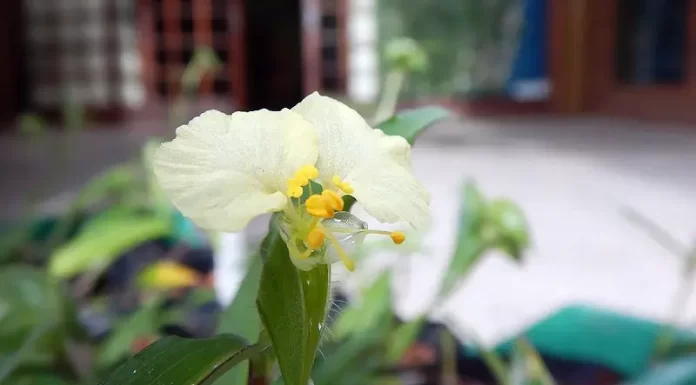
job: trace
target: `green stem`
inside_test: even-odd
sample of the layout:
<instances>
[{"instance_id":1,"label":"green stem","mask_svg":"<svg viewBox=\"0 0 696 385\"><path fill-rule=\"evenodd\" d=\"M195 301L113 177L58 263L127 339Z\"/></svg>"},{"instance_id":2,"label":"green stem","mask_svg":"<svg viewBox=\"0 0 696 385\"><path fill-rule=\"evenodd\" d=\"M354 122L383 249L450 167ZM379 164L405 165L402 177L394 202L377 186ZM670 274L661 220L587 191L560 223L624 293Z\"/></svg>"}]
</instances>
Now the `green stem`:
<instances>
[{"instance_id":1,"label":"green stem","mask_svg":"<svg viewBox=\"0 0 696 385\"><path fill-rule=\"evenodd\" d=\"M393 70L387 74L382 94L374 117L373 122L376 125L388 119L393 116L396 110L399 95L405 79L405 72L398 70Z\"/></svg>"}]
</instances>

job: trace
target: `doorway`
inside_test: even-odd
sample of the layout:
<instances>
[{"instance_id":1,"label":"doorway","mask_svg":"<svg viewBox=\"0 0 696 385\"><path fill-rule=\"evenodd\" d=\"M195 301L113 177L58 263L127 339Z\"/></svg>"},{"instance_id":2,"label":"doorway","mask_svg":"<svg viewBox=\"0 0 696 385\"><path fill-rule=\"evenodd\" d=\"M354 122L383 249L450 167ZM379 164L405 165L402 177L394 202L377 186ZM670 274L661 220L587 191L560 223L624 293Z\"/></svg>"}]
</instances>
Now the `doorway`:
<instances>
[{"instance_id":1,"label":"doorway","mask_svg":"<svg viewBox=\"0 0 696 385\"><path fill-rule=\"evenodd\" d=\"M644 118L696 121L696 110L692 107L696 101L696 79L693 66L696 61L696 51L690 49L696 42L696 0L593 0L588 8L590 17L585 28L589 41L586 58L589 87L586 100L591 111L608 114Z\"/></svg>"},{"instance_id":2,"label":"doorway","mask_svg":"<svg viewBox=\"0 0 696 385\"><path fill-rule=\"evenodd\" d=\"M303 74L301 8L300 0L254 0L246 2L246 13L247 81L248 109L253 110L264 108L276 110L293 106L303 98Z\"/></svg>"}]
</instances>

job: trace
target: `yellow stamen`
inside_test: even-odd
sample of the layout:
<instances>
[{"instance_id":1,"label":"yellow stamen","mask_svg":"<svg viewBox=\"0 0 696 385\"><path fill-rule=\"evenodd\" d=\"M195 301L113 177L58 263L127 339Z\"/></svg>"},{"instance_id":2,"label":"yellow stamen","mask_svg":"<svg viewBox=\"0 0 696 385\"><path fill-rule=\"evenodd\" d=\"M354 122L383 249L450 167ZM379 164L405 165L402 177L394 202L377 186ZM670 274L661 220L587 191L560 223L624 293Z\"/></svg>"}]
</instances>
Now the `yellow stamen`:
<instances>
[{"instance_id":1,"label":"yellow stamen","mask_svg":"<svg viewBox=\"0 0 696 385\"><path fill-rule=\"evenodd\" d=\"M352 194L354 191L353 187L348 183L343 181L342 180L338 175L334 175L332 179L332 183L340 190L347 194Z\"/></svg>"},{"instance_id":2,"label":"yellow stamen","mask_svg":"<svg viewBox=\"0 0 696 385\"><path fill-rule=\"evenodd\" d=\"M305 203L307 212L311 215L316 217L323 218L332 218L334 215L334 210L330 204L323 196L319 195L311 195Z\"/></svg>"},{"instance_id":3,"label":"yellow stamen","mask_svg":"<svg viewBox=\"0 0 696 385\"><path fill-rule=\"evenodd\" d=\"M314 179L318 177L319 173L317 169L312 165L304 165L297 171L296 175L299 174L303 175L307 178L310 179Z\"/></svg>"},{"instance_id":4,"label":"yellow stamen","mask_svg":"<svg viewBox=\"0 0 696 385\"><path fill-rule=\"evenodd\" d=\"M309 178L307 177L303 174L298 171L292 179L293 180L298 184L298 185L303 186L307 185L309 182Z\"/></svg>"},{"instance_id":5,"label":"yellow stamen","mask_svg":"<svg viewBox=\"0 0 696 385\"><path fill-rule=\"evenodd\" d=\"M309 233L307 237L306 242L307 246L313 249L320 249L323 244L325 239L325 235L322 229L315 227Z\"/></svg>"},{"instance_id":6,"label":"yellow stamen","mask_svg":"<svg viewBox=\"0 0 696 385\"><path fill-rule=\"evenodd\" d=\"M293 198L298 198L302 196L303 190L302 186L293 178L288 180L286 195Z\"/></svg>"},{"instance_id":7,"label":"yellow stamen","mask_svg":"<svg viewBox=\"0 0 696 385\"><path fill-rule=\"evenodd\" d=\"M342 211L344 207L344 203L342 198L335 192L330 190L324 190L322 193L322 197L331 207L335 211Z\"/></svg>"},{"instance_id":8,"label":"yellow stamen","mask_svg":"<svg viewBox=\"0 0 696 385\"><path fill-rule=\"evenodd\" d=\"M337 253L338 254L347 270L351 271L351 272L355 270L355 264L354 260L349 257L338 241L330 232L325 232L326 236L328 237Z\"/></svg>"},{"instance_id":9,"label":"yellow stamen","mask_svg":"<svg viewBox=\"0 0 696 385\"><path fill-rule=\"evenodd\" d=\"M391 232L390 235L391 238L395 244L402 244L405 240L406 237L404 233L403 232L395 231L393 232Z\"/></svg>"},{"instance_id":10,"label":"yellow stamen","mask_svg":"<svg viewBox=\"0 0 696 385\"><path fill-rule=\"evenodd\" d=\"M406 238L406 236L403 232L397 231L392 232L388 231L378 230L360 230L348 228L334 227L324 227L324 230L333 232L334 233L345 233L349 234L360 233L380 235L388 235L392 239L395 244L400 244L404 242Z\"/></svg>"}]
</instances>

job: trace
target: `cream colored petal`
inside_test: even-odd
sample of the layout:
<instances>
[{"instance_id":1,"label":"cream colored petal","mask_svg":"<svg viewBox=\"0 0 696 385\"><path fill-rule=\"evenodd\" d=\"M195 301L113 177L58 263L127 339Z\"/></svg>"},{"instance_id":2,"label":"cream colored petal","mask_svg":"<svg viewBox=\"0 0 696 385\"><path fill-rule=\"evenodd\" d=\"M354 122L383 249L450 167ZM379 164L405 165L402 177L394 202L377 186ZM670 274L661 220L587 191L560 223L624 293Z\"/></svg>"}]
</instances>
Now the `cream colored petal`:
<instances>
[{"instance_id":1,"label":"cream colored petal","mask_svg":"<svg viewBox=\"0 0 696 385\"><path fill-rule=\"evenodd\" d=\"M311 123L317 130L319 138L319 157L316 164L324 185L330 184L331 178L335 175L354 186L354 195L368 213L383 222L391 222L406 221L416 227L421 227L429 221L429 195L423 185L411 174L410 146L403 137L385 135L381 130L371 128L365 120L355 111L337 100L314 93L306 98L293 109Z\"/></svg>"},{"instance_id":2,"label":"cream colored petal","mask_svg":"<svg viewBox=\"0 0 696 385\"><path fill-rule=\"evenodd\" d=\"M154 160L154 170L160 184L167 195L179 210L203 228L226 232L234 232L242 230L252 218L264 213L282 210L288 201L284 193L287 181L302 165L315 163L318 153L317 136L313 127L299 115L286 109L278 112L265 110L250 112L235 112L231 116L215 110L208 111L176 130L176 139L162 145L156 152Z\"/></svg>"}]
</instances>

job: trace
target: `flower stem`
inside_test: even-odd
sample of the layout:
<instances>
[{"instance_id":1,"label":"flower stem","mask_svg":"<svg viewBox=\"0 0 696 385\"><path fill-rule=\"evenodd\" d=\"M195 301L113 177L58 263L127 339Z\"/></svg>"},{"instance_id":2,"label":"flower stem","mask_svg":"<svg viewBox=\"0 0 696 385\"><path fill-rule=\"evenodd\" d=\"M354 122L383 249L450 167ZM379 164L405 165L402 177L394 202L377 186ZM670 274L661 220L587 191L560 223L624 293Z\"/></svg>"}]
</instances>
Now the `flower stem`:
<instances>
[{"instance_id":1,"label":"flower stem","mask_svg":"<svg viewBox=\"0 0 696 385\"><path fill-rule=\"evenodd\" d=\"M396 110L398 99L405 77L405 71L393 70L388 73L386 77L382 94L373 121L375 125L379 124L393 116Z\"/></svg>"}]
</instances>

